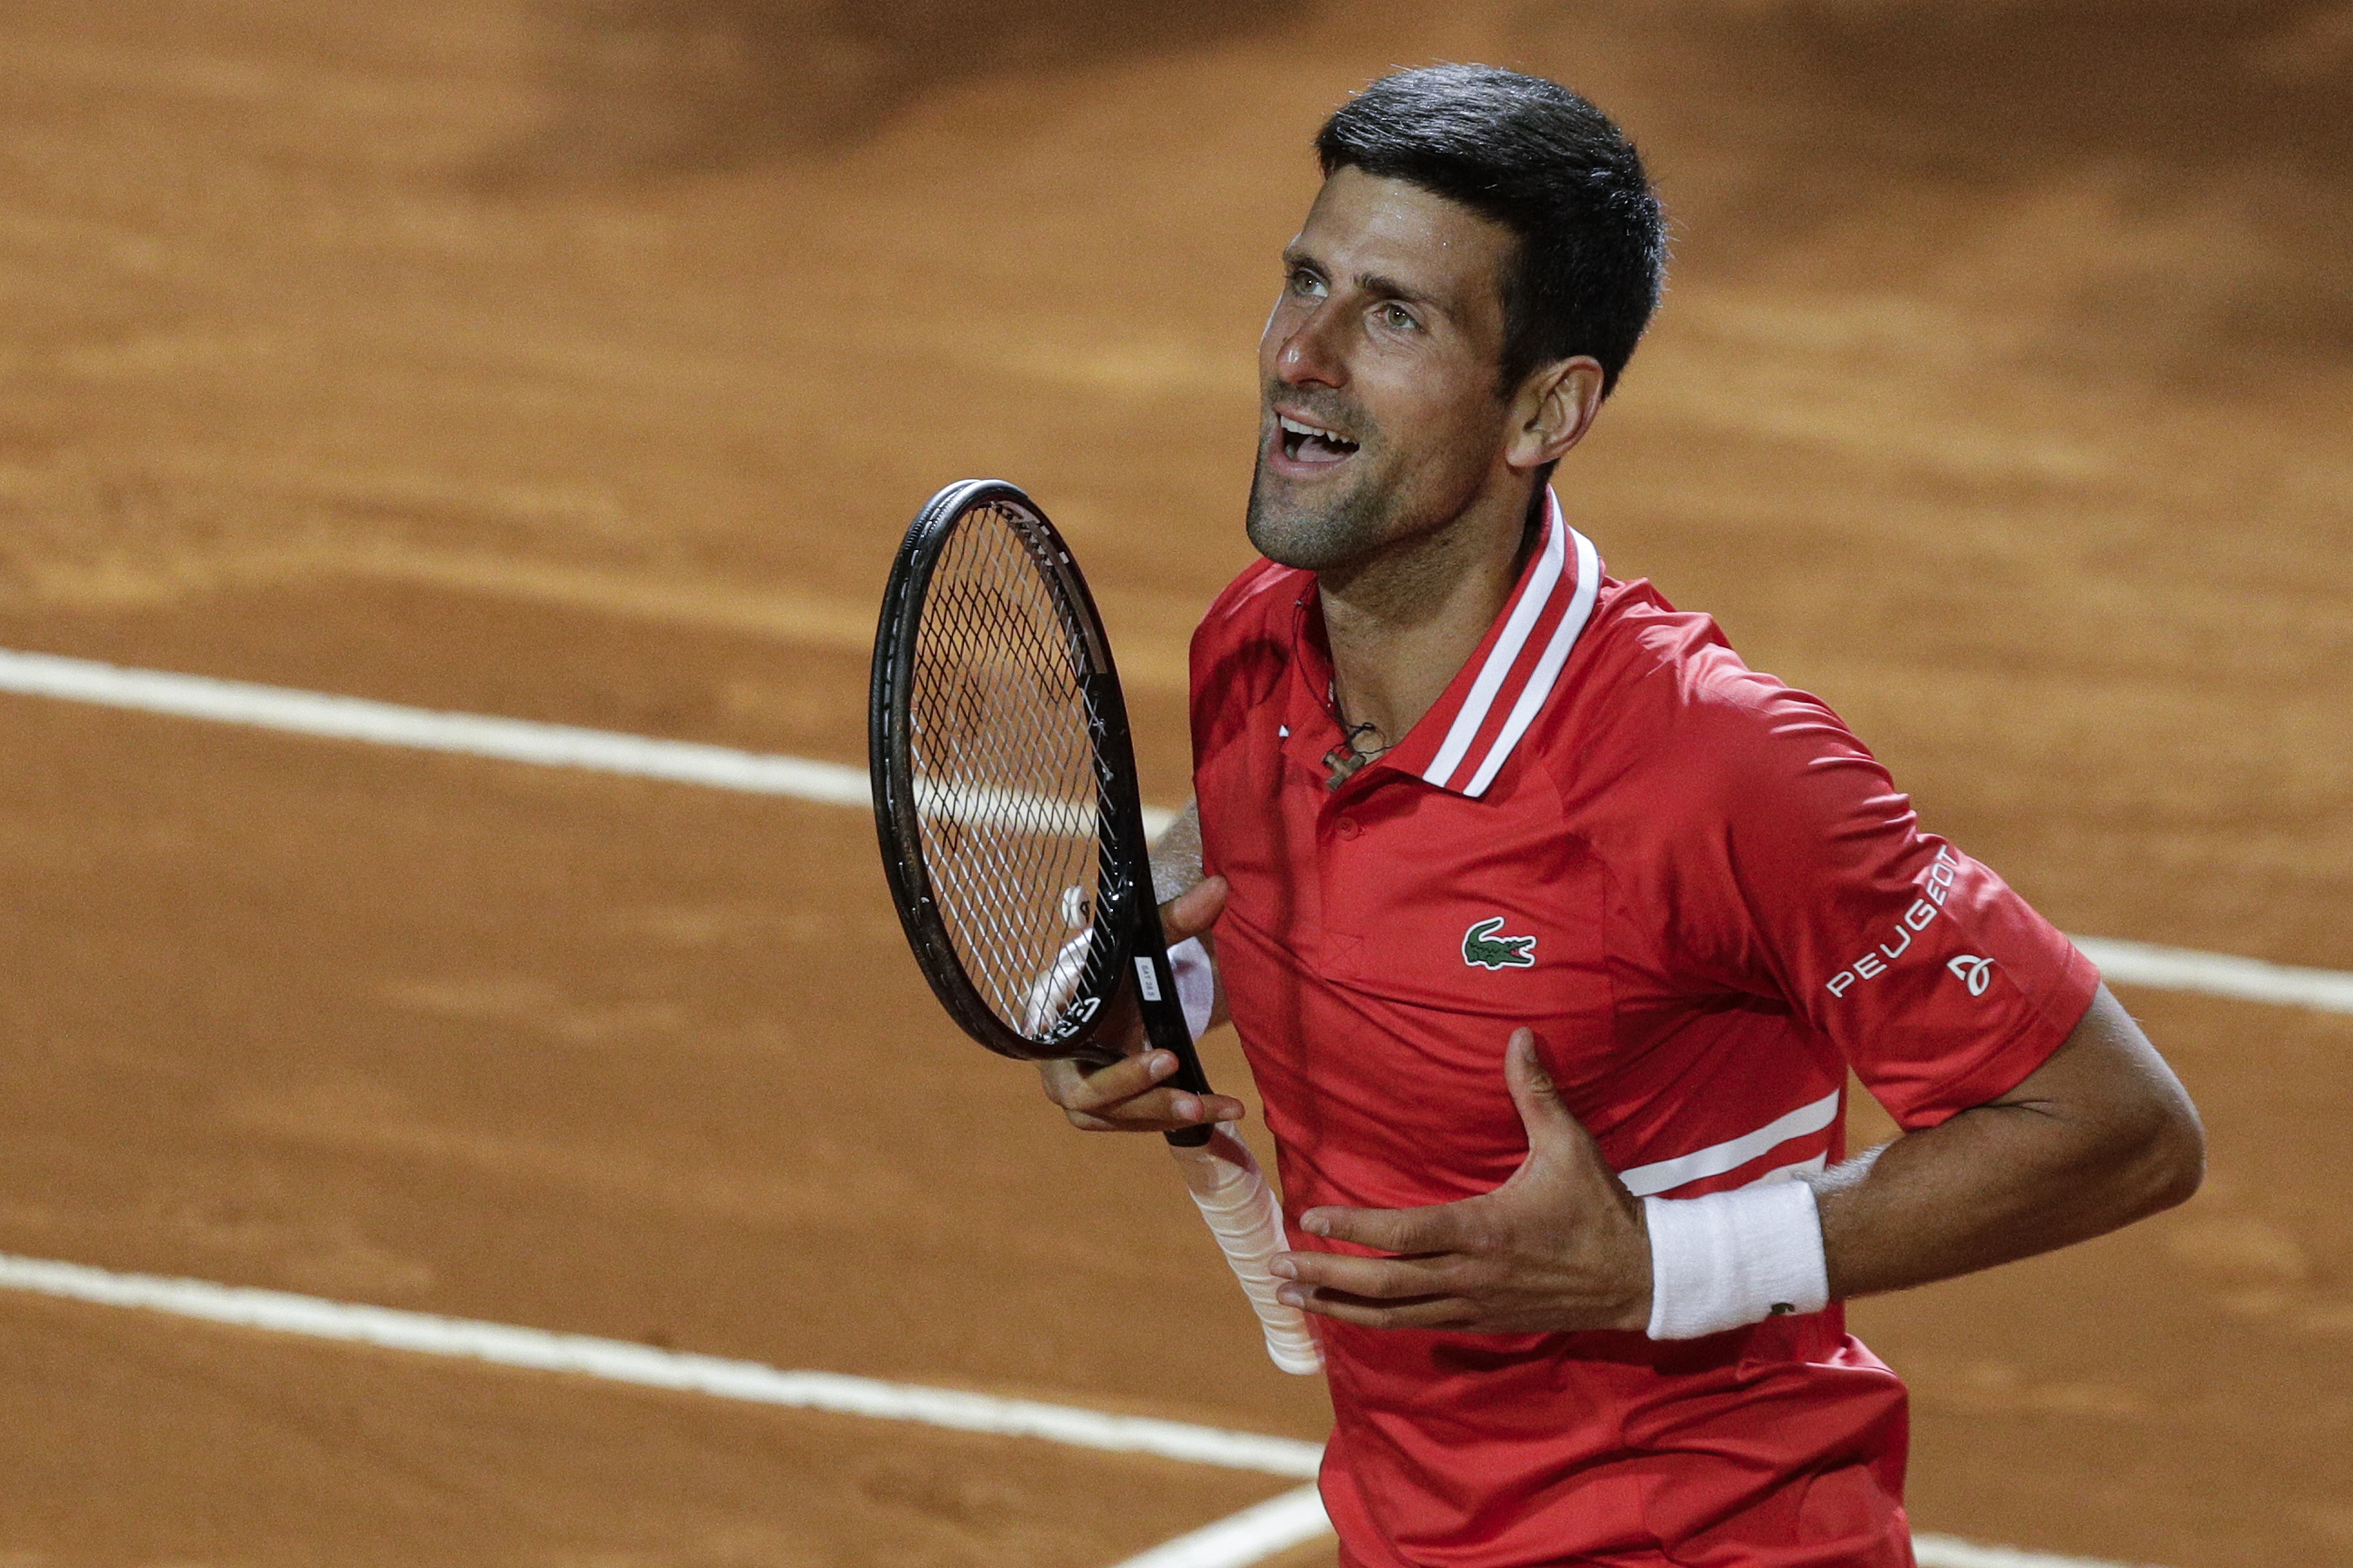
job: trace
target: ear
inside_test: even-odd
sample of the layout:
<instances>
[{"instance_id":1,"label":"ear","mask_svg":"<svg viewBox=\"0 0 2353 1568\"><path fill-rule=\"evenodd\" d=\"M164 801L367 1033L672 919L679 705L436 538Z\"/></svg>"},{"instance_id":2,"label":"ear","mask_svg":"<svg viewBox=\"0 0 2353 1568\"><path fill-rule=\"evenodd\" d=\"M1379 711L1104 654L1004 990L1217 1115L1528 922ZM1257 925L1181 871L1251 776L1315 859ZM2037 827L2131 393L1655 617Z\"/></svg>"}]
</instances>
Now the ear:
<instances>
[{"instance_id":1,"label":"ear","mask_svg":"<svg viewBox=\"0 0 2353 1568\"><path fill-rule=\"evenodd\" d=\"M1504 462L1514 470L1532 471L1556 461L1581 440L1595 420L1601 404L1604 373L1598 360L1580 354L1540 367L1528 376L1513 399Z\"/></svg>"}]
</instances>

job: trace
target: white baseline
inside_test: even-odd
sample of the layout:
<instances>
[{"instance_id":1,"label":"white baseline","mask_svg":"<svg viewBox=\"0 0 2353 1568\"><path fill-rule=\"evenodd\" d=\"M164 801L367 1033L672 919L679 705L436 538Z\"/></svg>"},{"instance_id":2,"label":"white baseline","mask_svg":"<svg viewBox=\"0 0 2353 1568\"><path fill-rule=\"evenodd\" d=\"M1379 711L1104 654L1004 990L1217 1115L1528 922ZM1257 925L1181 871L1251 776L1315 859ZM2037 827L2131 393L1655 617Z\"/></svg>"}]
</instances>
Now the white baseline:
<instances>
[{"instance_id":1,"label":"white baseline","mask_svg":"<svg viewBox=\"0 0 2353 1568\"><path fill-rule=\"evenodd\" d=\"M1312 1478L1319 1447L1289 1440L824 1373L795 1372L627 1343L181 1279L111 1273L75 1264L0 1257L0 1287L259 1328L771 1404L1016 1436ZM837 805L871 807L867 773L843 764L557 724L443 710L45 654L0 649L0 691L308 735L663 780ZM2353 1014L2353 974L2112 939L2074 939L2111 980ZM1307 1539L1325 1525L1312 1487L1284 1495L1151 1551L1120 1568L1241 1568ZM1915 1540L1921 1568L2115 1568L2107 1564L1922 1535ZM1145 807L1146 831L1157 836L1174 813Z\"/></svg>"},{"instance_id":2,"label":"white baseline","mask_svg":"<svg viewBox=\"0 0 2353 1568\"><path fill-rule=\"evenodd\" d=\"M0 649L0 692L49 698L308 735L651 778L845 806L871 806L866 771L839 763L543 722L425 709L242 681L130 668L63 656ZM2117 983L2353 1013L2353 974L2111 938L2073 938L2108 979ZM1167 809L1145 808L1146 830L1156 837L1174 817Z\"/></svg>"},{"instance_id":3,"label":"white baseline","mask_svg":"<svg viewBox=\"0 0 2353 1568\"><path fill-rule=\"evenodd\" d=\"M868 771L845 764L544 722L426 709L261 684L130 668L53 655L0 649L0 690L305 735L663 780L833 805L871 807ZM1172 813L1145 808L1146 832L1157 836L1172 819ZM1005 809L1028 804L999 792L980 801L983 809Z\"/></svg>"},{"instance_id":4,"label":"white baseline","mask_svg":"<svg viewBox=\"0 0 2353 1568\"><path fill-rule=\"evenodd\" d=\"M674 781L754 795L778 795L831 806L874 806L863 768L686 741L661 741L596 729L421 708L164 670L134 670L93 659L0 649L0 691L266 729L334 741L360 741L407 748ZM2079 935L2074 943L2115 983L2353 1013L2353 974L2112 938ZM1146 805L1143 826L1156 836L1175 817L1172 812Z\"/></svg>"},{"instance_id":5,"label":"white baseline","mask_svg":"<svg viewBox=\"0 0 2353 1568\"><path fill-rule=\"evenodd\" d=\"M401 1310L195 1279L114 1272L70 1263L0 1255L0 1288L311 1337L770 1405L1050 1441L1103 1451L1138 1453L1293 1479L1315 1476L1322 1447L1311 1442L824 1372L779 1370L761 1363L660 1349L628 1342Z\"/></svg>"},{"instance_id":6,"label":"white baseline","mask_svg":"<svg viewBox=\"0 0 2353 1568\"><path fill-rule=\"evenodd\" d=\"M783 1370L757 1363L585 1335L434 1315L187 1279L116 1272L77 1264L0 1254L0 1288L115 1308L137 1309L217 1323L778 1406L924 1424L955 1430L1032 1438L1107 1452L1137 1453L1294 1479L1313 1479L1321 1462L1321 1445L1301 1440L825 1372ZM1324 1532L1328 1523L1313 1485L1283 1494L1130 1559L1118 1568L1242 1568ZM2115 1564L1981 1546L1943 1536L1915 1537L1921 1568L2121 1568Z\"/></svg>"},{"instance_id":7,"label":"white baseline","mask_svg":"<svg viewBox=\"0 0 2353 1568\"><path fill-rule=\"evenodd\" d=\"M2341 1013L2353 1013L2353 973L2116 939L2077 936L2071 939L2111 983L2200 993L2262 1003L2293 1005Z\"/></svg>"}]
</instances>

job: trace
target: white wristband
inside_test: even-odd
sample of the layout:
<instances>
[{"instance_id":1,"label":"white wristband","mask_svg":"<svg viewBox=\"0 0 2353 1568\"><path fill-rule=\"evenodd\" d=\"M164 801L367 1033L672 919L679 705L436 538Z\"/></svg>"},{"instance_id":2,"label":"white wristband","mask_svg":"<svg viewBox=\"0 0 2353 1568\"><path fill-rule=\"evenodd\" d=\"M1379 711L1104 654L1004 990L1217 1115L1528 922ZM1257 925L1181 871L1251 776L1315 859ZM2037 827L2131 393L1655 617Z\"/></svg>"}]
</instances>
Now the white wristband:
<instances>
[{"instance_id":1,"label":"white wristband","mask_svg":"<svg viewBox=\"0 0 2353 1568\"><path fill-rule=\"evenodd\" d=\"M1166 949L1179 1000L1183 1008L1190 1033L1197 1039L1208 1031L1214 1013L1216 984L1213 964L1202 942L1193 937Z\"/></svg>"},{"instance_id":2,"label":"white wristband","mask_svg":"<svg viewBox=\"0 0 2353 1568\"><path fill-rule=\"evenodd\" d=\"M1778 1315L1818 1311L1829 1303L1826 1260L1816 1200L1811 1187L1800 1180L1785 1179L1694 1199L1644 1198L1652 1266L1652 1307L1647 1334L1652 1340L1685 1340L1718 1333Z\"/></svg>"}]
</instances>

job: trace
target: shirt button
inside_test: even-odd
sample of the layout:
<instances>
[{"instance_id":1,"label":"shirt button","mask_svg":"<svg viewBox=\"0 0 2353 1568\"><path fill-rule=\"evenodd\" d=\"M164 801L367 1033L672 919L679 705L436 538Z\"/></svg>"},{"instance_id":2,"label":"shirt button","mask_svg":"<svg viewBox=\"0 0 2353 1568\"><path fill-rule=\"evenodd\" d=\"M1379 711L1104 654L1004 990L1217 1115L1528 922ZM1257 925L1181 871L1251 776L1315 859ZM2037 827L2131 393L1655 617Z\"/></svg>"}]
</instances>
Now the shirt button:
<instances>
[{"instance_id":1,"label":"shirt button","mask_svg":"<svg viewBox=\"0 0 2353 1568\"><path fill-rule=\"evenodd\" d=\"M1335 829L1337 836L1344 839L1355 839L1361 831L1358 822L1353 817L1343 816L1338 820Z\"/></svg>"}]
</instances>

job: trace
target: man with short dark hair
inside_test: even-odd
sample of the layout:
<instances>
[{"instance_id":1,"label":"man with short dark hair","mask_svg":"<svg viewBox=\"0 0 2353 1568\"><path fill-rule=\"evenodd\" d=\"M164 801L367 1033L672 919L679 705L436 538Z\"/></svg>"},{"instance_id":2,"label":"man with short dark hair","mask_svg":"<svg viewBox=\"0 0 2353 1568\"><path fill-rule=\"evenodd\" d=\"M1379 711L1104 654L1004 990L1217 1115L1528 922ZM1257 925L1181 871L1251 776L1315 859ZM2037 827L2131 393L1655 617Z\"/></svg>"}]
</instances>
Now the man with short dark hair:
<instances>
[{"instance_id":1,"label":"man with short dark hair","mask_svg":"<svg viewBox=\"0 0 2353 1568\"><path fill-rule=\"evenodd\" d=\"M1315 142L1326 180L1293 245L1260 352L1265 408L1248 530L1262 556L1211 605L1192 647L1196 802L1158 852L1171 940L1207 935L1276 1140L1295 1250L1276 1261L1285 1295L1318 1316L1336 1416L1322 1485L1348 1564L1507 1568L1561 1563L1860 1568L1907 1564L1903 1385L1844 1329L1839 1300L1943 1279L2090 1237L2188 1197L2202 1173L2202 1133L2180 1087L2081 954L1988 869L1926 831L1876 762L1822 703L1743 666L1707 617L1678 612L1646 584L1613 581L1546 484L1611 391L1659 297L1664 229L1635 151L1597 109L1553 83L1482 67L1441 67L1384 78L1334 115ZM1148 1131L1240 1116L1239 1101L1157 1087L1176 1064L1138 1039L1128 1058L1092 1073L1050 1063L1047 1090L1080 1127ZM1883 1148L1844 1160L1842 1093L1851 1067L1906 1130Z\"/></svg>"}]
</instances>

